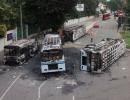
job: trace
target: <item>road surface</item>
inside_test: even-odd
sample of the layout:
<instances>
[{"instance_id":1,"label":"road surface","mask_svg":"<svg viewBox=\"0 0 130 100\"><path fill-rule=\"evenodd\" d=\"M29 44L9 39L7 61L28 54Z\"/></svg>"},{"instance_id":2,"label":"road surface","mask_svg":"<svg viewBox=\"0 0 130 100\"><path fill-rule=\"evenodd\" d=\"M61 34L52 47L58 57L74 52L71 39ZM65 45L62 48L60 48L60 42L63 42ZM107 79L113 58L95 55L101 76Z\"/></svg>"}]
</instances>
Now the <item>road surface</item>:
<instances>
[{"instance_id":1,"label":"road surface","mask_svg":"<svg viewBox=\"0 0 130 100\"><path fill-rule=\"evenodd\" d=\"M80 48L89 43L91 43L90 38L93 38L93 42L96 43L100 41L102 39L108 37L116 38L120 38L120 36L117 32L117 27L116 22L113 18L109 20L103 21L99 20L100 28L98 29L94 29L94 34L90 35L87 35L81 38L74 43L68 43L64 45L64 49L66 62L67 70L70 70L66 73L58 73L48 74L47 79L44 75L40 74L40 61L39 56L37 56L33 58L27 63L22 66L15 66L17 67L7 66L1 65L1 66L4 70L0 71L0 100L130 100L130 94L129 96L130 90L130 66L129 68L130 63L129 61L130 57L130 53L128 50L126 53L123 57L116 62L107 70L104 73L100 74L91 74L79 70L80 64Z\"/></svg>"}]
</instances>

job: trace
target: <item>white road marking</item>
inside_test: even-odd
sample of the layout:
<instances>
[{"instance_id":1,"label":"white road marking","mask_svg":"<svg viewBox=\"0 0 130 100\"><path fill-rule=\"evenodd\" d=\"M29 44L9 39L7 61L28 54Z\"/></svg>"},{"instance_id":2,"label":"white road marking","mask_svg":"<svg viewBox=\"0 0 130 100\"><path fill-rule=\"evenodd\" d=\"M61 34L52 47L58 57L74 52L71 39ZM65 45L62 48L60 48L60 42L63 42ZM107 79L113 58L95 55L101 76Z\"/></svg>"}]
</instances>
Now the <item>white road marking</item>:
<instances>
[{"instance_id":1,"label":"white road marking","mask_svg":"<svg viewBox=\"0 0 130 100\"><path fill-rule=\"evenodd\" d=\"M123 66L122 70L126 70L125 66L124 68Z\"/></svg>"},{"instance_id":2,"label":"white road marking","mask_svg":"<svg viewBox=\"0 0 130 100\"><path fill-rule=\"evenodd\" d=\"M62 88L62 86L58 86L55 88L60 89Z\"/></svg>"},{"instance_id":3,"label":"white road marking","mask_svg":"<svg viewBox=\"0 0 130 100\"><path fill-rule=\"evenodd\" d=\"M72 100L75 100L75 97L73 95Z\"/></svg>"},{"instance_id":4,"label":"white road marking","mask_svg":"<svg viewBox=\"0 0 130 100\"><path fill-rule=\"evenodd\" d=\"M13 86L16 82L21 76L23 74L21 74L16 77L18 78L15 78L15 79L9 86L5 91L0 98L0 100L2 100L8 92Z\"/></svg>"},{"instance_id":5,"label":"white road marking","mask_svg":"<svg viewBox=\"0 0 130 100\"><path fill-rule=\"evenodd\" d=\"M39 86L38 91L38 96L37 100L40 100L41 96L41 89L45 84L47 81L44 82Z\"/></svg>"}]
</instances>

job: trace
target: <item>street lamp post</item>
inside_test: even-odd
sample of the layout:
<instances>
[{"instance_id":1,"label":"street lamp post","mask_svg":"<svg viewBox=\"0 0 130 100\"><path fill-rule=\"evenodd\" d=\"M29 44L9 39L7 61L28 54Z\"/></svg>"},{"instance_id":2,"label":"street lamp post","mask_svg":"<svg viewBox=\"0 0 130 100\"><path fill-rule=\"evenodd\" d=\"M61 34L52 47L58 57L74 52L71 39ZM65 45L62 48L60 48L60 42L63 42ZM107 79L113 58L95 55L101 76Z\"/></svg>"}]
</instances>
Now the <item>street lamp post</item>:
<instances>
[{"instance_id":1,"label":"street lamp post","mask_svg":"<svg viewBox=\"0 0 130 100\"><path fill-rule=\"evenodd\" d=\"M22 8L22 2L20 5L20 25L22 38L23 38L23 21Z\"/></svg>"}]
</instances>

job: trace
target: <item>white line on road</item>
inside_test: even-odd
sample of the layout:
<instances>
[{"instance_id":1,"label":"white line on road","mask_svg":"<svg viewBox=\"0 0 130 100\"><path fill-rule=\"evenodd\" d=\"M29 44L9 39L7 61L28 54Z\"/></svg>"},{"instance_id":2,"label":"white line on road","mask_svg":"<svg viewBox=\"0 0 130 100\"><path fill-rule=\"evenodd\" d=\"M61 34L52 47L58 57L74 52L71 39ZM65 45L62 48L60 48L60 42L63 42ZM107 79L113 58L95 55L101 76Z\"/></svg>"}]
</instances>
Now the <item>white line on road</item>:
<instances>
[{"instance_id":1,"label":"white line on road","mask_svg":"<svg viewBox=\"0 0 130 100\"><path fill-rule=\"evenodd\" d=\"M15 79L9 86L5 91L0 98L0 100L2 100L10 89L11 89L16 82L21 76L23 74L21 74L16 77L18 78L15 78Z\"/></svg>"},{"instance_id":2,"label":"white line on road","mask_svg":"<svg viewBox=\"0 0 130 100\"><path fill-rule=\"evenodd\" d=\"M37 100L40 100L41 96L41 89L45 84L47 81L45 81L39 86L38 91L38 96Z\"/></svg>"},{"instance_id":3,"label":"white line on road","mask_svg":"<svg viewBox=\"0 0 130 100\"><path fill-rule=\"evenodd\" d=\"M123 66L122 70L126 70L125 66L124 68Z\"/></svg>"},{"instance_id":4,"label":"white line on road","mask_svg":"<svg viewBox=\"0 0 130 100\"><path fill-rule=\"evenodd\" d=\"M75 100L75 97L73 95L72 99Z\"/></svg>"}]
</instances>

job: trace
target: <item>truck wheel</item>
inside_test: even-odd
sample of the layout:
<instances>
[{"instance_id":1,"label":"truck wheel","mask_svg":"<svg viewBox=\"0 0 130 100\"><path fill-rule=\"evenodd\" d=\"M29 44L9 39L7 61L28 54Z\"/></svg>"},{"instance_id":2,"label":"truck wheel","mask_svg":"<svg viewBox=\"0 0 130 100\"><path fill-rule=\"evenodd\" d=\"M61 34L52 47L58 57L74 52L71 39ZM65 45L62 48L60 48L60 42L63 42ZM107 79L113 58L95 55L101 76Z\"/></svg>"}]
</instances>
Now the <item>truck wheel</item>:
<instances>
[{"instance_id":1,"label":"truck wheel","mask_svg":"<svg viewBox=\"0 0 130 100\"><path fill-rule=\"evenodd\" d=\"M24 63L20 61L19 64L20 65L22 65Z\"/></svg>"},{"instance_id":2,"label":"truck wheel","mask_svg":"<svg viewBox=\"0 0 130 100\"><path fill-rule=\"evenodd\" d=\"M30 57L32 57L36 55L34 53L30 53Z\"/></svg>"},{"instance_id":3,"label":"truck wheel","mask_svg":"<svg viewBox=\"0 0 130 100\"><path fill-rule=\"evenodd\" d=\"M3 61L3 64L6 65L6 62Z\"/></svg>"}]
</instances>

